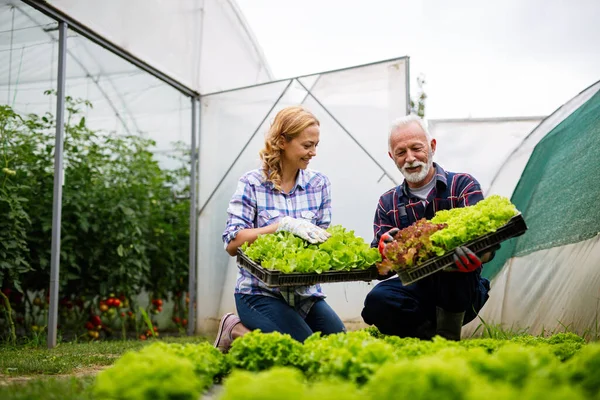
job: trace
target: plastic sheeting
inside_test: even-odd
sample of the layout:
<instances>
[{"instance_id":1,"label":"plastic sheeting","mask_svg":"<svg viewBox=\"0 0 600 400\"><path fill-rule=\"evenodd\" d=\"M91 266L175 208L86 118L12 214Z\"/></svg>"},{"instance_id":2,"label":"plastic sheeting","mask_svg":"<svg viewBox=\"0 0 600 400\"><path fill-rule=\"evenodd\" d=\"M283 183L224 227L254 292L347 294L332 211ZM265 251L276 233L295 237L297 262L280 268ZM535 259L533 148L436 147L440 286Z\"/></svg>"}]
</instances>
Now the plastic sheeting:
<instances>
[{"instance_id":1,"label":"plastic sheeting","mask_svg":"<svg viewBox=\"0 0 600 400\"><path fill-rule=\"evenodd\" d=\"M535 335L545 333L562 332L566 329L583 334L587 333L594 337L599 337L598 324L600 314L600 236L574 244L543 250L521 257L511 259L493 281L489 300L480 312L481 317L487 324L500 325L505 329L517 331L524 330ZM463 328L463 337L468 337L476 331L481 334L481 328L477 329L482 322L477 318Z\"/></svg>"},{"instance_id":2,"label":"plastic sheeting","mask_svg":"<svg viewBox=\"0 0 600 400\"><path fill-rule=\"evenodd\" d=\"M157 0L110 0L99 3L92 0L50 0L50 4L66 13L125 50L199 93L206 93L268 81L273 78L261 50L234 0L193 0L179 1ZM106 74L118 70L114 64L104 64Z\"/></svg>"},{"instance_id":3,"label":"plastic sheeting","mask_svg":"<svg viewBox=\"0 0 600 400\"><path fill-rule=\"evenodd\" d=\"M184 2L152 1L104 2L100 5L90 1L53 0L50 4L167 75L196 90L205 92L258 83L272 78L266 63L234 1L202 0ZM168 156L177 140L189 147L191 139L191 100L169 85L73 31L69 29L67 43L66 96L91 102L93 106L85 111L86 122L92 129L114 134L139 134L156 141L155 151L164 166L172 166ZM24 3L16 0L0 0L0 101L14 107L18 113L56 113L55 97L43 94L47 90L55 89L58 58L58 22Z\"/></svg>"},{"instance_id":4,"label":"plastic sheeting","mask_svg":"<svg viewBox=\"0 0 600 400\"><path fill-rule=\"evenodd\" d=\"M189 147L191 139L191 100L172 87L69 29L67 44L66 95L74 99L81 99L93 103L91 108L82 107L87 124L91 129L109 134L138 134L156 141L155 151L165 166L170 166L168 155L173 149L173 142L180 141ZM14 107L21 114L35 113L42 116L45 112L56 113L55 96L43 94L47 90L56 88L58 39L57 22L23 3L0 6L0 26L10 28L0 33L0 100Z\"/></svg>"},{"instance_id":5,"label":"plastic sheeting","mask_svg":"<svg viewBox=\"0 0 600 400\"><path fill-rule=\"evenodd\" d=\"M517 117L515 118L458 119L429 120L430 133L437 141L437 147L435 159L442 167L449 171L469 173L477 178L486 196L492 180L504 163L510 153L516 149L527 135L542 121L543 117Z\"/></svg>"},{"instance_id":6,"label":"plastic sheeting","mask_svg":"<svg viewBox=\"0 0 600 400\"><path fill-rule=\"evenodd\" d=\"M566 103L545 119L517 146L498 170L497 174L492 178L489 190L489 194L498 194L509 197L511 196L532 153L537 143L541 140L575 110L590 99L594 94L600 90L600 82L597 82Z\"/></svg>"},{"instance_id":7,"label":"plastic sheeting","mask_svg":"<svg viewBox=\"0 0 600 400\"><path fill-rule=\"evenodd\" d=\"M492 192L505 194L514 192L512 200L521 210L530 229L525 235L505 242L494 260L484 268L484 276L493 277L490 298L480 313L486 324L501 325L504 329L525 330L534 334L554 332L568 329L598 338L598 318L600 310L600 224L594 203L598 196L598 169L596 160L600 122L598 115L600 82L598 82L561 107L536 128L508 159L492 185ZM474 332L481 321L475 320L464 329L465 335Z\"/></svg>"},{"instance_id":8,"label":"plastic sheeting","mask_svg":"<svg viewBox=\"0 0 600 400\"><path fill-rule=\"evenodd\" d=\"M197 331L214 332L219 316L226 311L234 311L233 292L237 270L235 260L224 251L221 235L225 227L227 206L240 176L246 171L260 166L258 153L264 142L264 135L276 113L288 105L303 104L317 116L321 124L321 139L316 157L309 167L325 173L332 182L333 224L341 224L369 242L372 238L372 220L379 195L401 180L401 175L387 155L387 136L390 121L407 113L407 59L399 59L371 65L315 75L201 97L200 169L200 213L198 242L199 250ZM330 304L345 321L360 321L360 313L365 296L371 288L368 283L340 283L323 286ZM307 88L314 96L308 95Z\"/></svg>"}]
</instances>

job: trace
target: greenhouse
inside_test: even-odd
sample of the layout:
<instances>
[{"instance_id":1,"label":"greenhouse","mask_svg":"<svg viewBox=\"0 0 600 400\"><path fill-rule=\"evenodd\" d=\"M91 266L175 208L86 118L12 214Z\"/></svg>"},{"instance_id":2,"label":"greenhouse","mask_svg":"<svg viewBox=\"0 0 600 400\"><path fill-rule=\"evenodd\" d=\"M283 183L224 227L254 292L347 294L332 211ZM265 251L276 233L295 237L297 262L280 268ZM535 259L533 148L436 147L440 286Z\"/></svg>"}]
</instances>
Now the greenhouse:
<instances>
[{"instance_id":1,"label":"greenhouse","mask_svg":"<svg viewBox=\"0 0 600 400\"><path fill-rule=\"evenodd\" d=\"M275 77L256 37L235 0L143 1L107 1L100 8L90 0L0 0L0 315L0 398L238 399L371 398L546 398L567 399L600 398L600 358L598 317L600 310L600 213L594 205L600 174L600 82L594 83L548 116L429 119L429 131L437 143L435 162L449 170L475 175L486 198L496 194L515 206L528 228L499 246L492 261L483 265L482 275L491 281L490 298L456 340L440 335L423 338L391 336L366 323L361 315L366 297L383 279L335 280L322 284L328 303L344 325L344 332L327 335L317 332L301 342L283 333L254 331L237 338L226 351L217 346L227 313L237 313L234 291L238 277L238 259L224 250L223 237L230 202L244 172L260 167L259 152L278 111L301 104L318 119L321 131L318 154L309 167L329 177L332 190L332 225L341 226L367 247L373 238L373 219L381 194L403 183L404 173L390 159L390 123L417 111L411 93L410 54L363 64L280 79Z\"/></svg>"}]
</instances>

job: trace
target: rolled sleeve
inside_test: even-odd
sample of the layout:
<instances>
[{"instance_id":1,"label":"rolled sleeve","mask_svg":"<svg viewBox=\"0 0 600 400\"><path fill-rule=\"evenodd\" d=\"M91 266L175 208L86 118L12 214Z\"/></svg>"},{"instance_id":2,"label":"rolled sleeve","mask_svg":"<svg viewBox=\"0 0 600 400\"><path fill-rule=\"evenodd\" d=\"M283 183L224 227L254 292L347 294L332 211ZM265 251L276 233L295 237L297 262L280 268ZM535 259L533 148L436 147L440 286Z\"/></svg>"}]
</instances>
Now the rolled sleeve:
<instances>
[{"instance_id":1,"label":"rolled sleeve","mask_svg":"<svg viewBox=\"0 0 600 400\"><path fill-rule=\"evenodd\" d=\"M236 190L229 203L227 211L228 217L225 230L222 237L225 247L235 238L240 230L253 228L256 211L256 197L253 186L244 180L239 180Z\"/></svg>"}]
</instances>

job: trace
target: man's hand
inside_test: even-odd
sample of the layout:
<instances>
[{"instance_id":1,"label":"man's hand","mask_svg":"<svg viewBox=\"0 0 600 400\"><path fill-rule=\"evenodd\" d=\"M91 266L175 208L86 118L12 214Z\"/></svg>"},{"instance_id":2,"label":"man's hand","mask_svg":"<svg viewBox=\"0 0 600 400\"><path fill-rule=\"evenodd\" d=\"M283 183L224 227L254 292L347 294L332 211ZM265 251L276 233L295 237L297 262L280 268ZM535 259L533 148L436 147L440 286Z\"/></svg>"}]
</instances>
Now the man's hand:
<instances>
[{"instance_id":1,"label":"man's hand","mask_svg":"<svg viewBox=\"0 0 600 400\"><path fill-rule=\"evenodd\" d=\"M476 270L482 266L482 262L471 250L464 246L460 246L455 249L455 253L453 256L456 267L448 270L458 272L472 272Z\"/></svg>"},{"instance_id":2,"label":"man's hand","mask_svg":"<svg viewBox=\"0 0 600 400\"><path fill-rule=\"evenodd\" d=\"M276 232L283 231L287 231L313 244L321 243L327 240L331 235L330 233L306 220L293 218L288 216L286 216L279 221L279 225Z\"/></svg>"},{"instance_id":3,"label":"man's hand","mask_svg":"<svg viewBox=\"0 0 600 400\"><path fill-rule=\"evenodd\" d=\"M385 245L392 242L394 240L394 236L399 232L399 228L392 228L392 229L382 235L381 236L378 245L378 249L382 257L385 259L384 252Z\"/></svg>"}]
</instances>

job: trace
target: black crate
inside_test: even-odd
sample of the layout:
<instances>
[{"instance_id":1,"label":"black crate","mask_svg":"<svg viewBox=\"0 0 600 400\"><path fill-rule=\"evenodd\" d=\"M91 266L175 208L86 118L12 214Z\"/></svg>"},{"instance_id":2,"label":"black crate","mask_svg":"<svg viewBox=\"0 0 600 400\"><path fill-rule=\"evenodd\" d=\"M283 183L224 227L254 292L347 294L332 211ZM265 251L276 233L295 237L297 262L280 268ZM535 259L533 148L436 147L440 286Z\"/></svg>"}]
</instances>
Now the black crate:
<instances>
[{"instance_id":1,"label":"black crate","mask_svg":"<svg viewBox=\"0 0 600 400\"><path fill-rule=\"evenodd\" d=\"M522 235L528 229L521 214L518 214L512 218L504 225L495 231L468 242L465 246L478 255L482 255L490 249L511 238ZM400 279L404 285L408 285L446 268L455 265L453 257L455 251L454 249L440 256L430 259L424 263L412 268L399 270L398 273Z\"/></svg>"},{"instance_id":2,"label":"black crate","mask_svg":"<svg viewBox=\"0 0 600 400\"><path fill-rule=\"evenodd\" d=\"M356 281L372 281L378 277L377 267L373 266L367 269L356 269L348 271L327 271L320 274L314 273L283 273L279 271L274 271L266 269L249 258L242 250L238 248L237 255L237 263L269 287L277 287L296 286L313 285L319 283L330 283Z\"/></svg>"}]
</instances>

